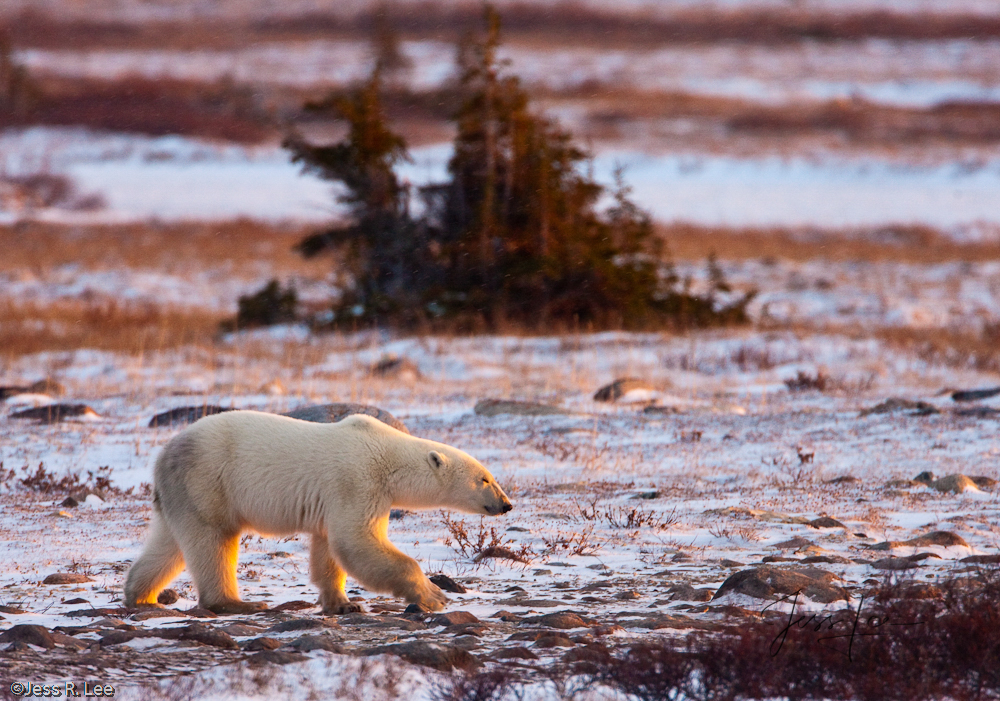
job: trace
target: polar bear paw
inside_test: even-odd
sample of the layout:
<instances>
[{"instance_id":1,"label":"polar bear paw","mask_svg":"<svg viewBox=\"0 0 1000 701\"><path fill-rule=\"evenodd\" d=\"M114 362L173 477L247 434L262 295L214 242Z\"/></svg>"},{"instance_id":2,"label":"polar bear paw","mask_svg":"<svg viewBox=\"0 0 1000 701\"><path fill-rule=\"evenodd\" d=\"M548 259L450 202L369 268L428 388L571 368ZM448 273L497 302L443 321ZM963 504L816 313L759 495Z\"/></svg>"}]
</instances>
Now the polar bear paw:
<instances>
[{"instance_id":1,"label":"polar bear paw","mask_svg":"<svg viewBox=\"0 0 1000 701\"><path fill-rule=\"evenodd\" d=\"M440 611L448 604L448 598L442 590L427 579L421 588L420 587L414 596L407 598L412 603L416 603L428 611Z\"/></svg>"},{"instance_id":2,"label":"polar bear paw","mask_svg":"<svg viewBox=\"0 0 1000 701\"><path fill-rule=\"evenodd\" d=\"M324 607L322 612L327 615L341 615L353 613L364 613L365 609L361 604L353 602L346 602Z\"/></svg>"}]
</instances>

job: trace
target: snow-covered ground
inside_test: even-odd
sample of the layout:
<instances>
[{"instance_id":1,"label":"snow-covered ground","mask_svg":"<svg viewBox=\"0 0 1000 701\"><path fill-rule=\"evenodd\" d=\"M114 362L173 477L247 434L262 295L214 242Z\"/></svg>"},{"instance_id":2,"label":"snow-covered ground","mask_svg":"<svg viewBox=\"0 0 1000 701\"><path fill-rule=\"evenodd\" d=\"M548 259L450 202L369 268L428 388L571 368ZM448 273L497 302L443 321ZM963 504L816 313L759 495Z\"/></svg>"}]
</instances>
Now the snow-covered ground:
<instances>
[{"instance_id":1,"label":"snow-covered ground","mask_svg":"<svg viewBox=\"0 0 1000 701\"><path fill-rule=\"evenodd\" d=\"M287 0L281 3L265 2L261 0L219 0L209 3L199 0L91 0L85 4L64 0L8 0L1 9L6 13L14 14L28 10L48 12L74 19L120 22L176 21L218 18L259 20L306 15L317 12L350 15L372 8L373 0ZM795 9L839 12L865 10L892 10L900 12L974 13L989 16L996 15L997 8L994 0L797 0L792 5ZM601 0L579 0L580 5L603 11L614 10L663 15L694 9L765 9L788 10L790 0L620 0L612 6ZM498 0L495 4L499 7L509 4L548 5L556 4L562 0ZM445 7L471 5L470 0L438 0L436 4ZM423 0L401 0L415 3Z\"/></svg>"},{"instance_id":2,"label":"snow-covered ground","mask_svg":"<svg viewBox=\"0 0 1000 701\"><path fill-rule=\"evenodd\" d=\"M610 186L617 167L624 165L626 182L634 188L634 200L657 220L740 227L765 226L838 228L900 224L927 224L966 238L970 231L990 232L1000 225L1000 160L975 156L959 162L922 164L868 157L815 159L797 156L746 158L723 155L643 152L609 145L595 148L594 177ZM0 173L15 175L46 173L69 176L79 192L100 195L106 206L92 211L62 210L56 207L31 213L41 219L88 222L156 219L171 220L251 218L322 221L339 214L330 184L300 172L282 149L274 146L246 147L181 137L150 137L37 127L0 133ZM412 149L413 162L399 168L401 177L415 186L443 179L451 145L437 144ZM0 220L15 220L26 213L0 202Z\"/></svg>"},{"instance_id":3,"label":"snow-covered ground","mask_svg":"<svg viewBox=\"0 0 1000 701\"><path fill-rule=\"evenodd\" d=\"M209 626L244 625L228 629L241 644L265 634L287 644L302 634L266 631L283 620L306 620L348 653L388 642L433 641L462 646L480 656L523 644L546 665L565 651L509 641L534 616L568 610L607 627L569 631L571 635L623 643L712 623L731 604L758 611L771 602L733 594L707 604L671 592L680 583L713 593L728 576L771 555L803 560L838 576L852 597L882 572L875 563L884 556L931 553L918 564L921 581L938 581L962 569L961 558L1000 551L1000 498L995 488L948 494L908 480L921 472L1000 478L996 401L978 403L985 413L965 416L941 388L997 385L996 374L934 366L874 341L841 336L737 331L681 337L618 333L544 338L396 339L379 333L298 340L279 330L235 338L215 350L193 349L131 358L85 350L24 357L7 363L1 380L15 384L52 374L68 388L64 400L85 402L101 416L47 426L0 417L0 459L10 475L0 488L0 533L4 533L0 604L17 608L1 625L88 626L73 637L105 661L101 670L70 666L75 654L29 650L6 660L21 677L39 683L67 678L99 678L135 695L137 682L205 668L191 683L215 688L213 698L234 697L232 679L250 671L216 664L248 659L242 654L149 636L102 647L98 641L116 621L124 572L140 548L149 515L147 486L156 453L178 429L146 428L151 415L173 407L208 403L278 412L306 404L353 400L378 405L400 417L414 434L460 446L483 461L512 496L517 510L498 520L451 515L474 536L481 532L527 554L528 563L473 559L458 549L443 512L406 513L391 522L390 538L429 572L443 572L470 587L466 594L453 594L449 610L470 612L485 624L475 635L458 636L394 617L399 601L347 585L375 615L320 624L308 575L307 538L244 538L239 571L243 597L272 605L305 600L301 611L210 619ZM389 658L376 658L365 672L357 659L313 651L269 672L267 683L239 686L245 698L267 697L275 686L336 692L338 682L380 673ZM57 478L69 473L109 474L114 489L75 508L60 506L64 492L37 493L18 484L40 464ZM642 395L667 411L642 411L648 402L604 404L590 398L597 386L620 376L644 377L653 390ZM472 407L486 397L543 401L566 412L552 416L476 415ZM419 368L420 378L372 378L369 367L387 353L407 357ZM422 697L441 681L434 673L405 667L406 680L386 698ZM940 414L859 413L891 396L924 400ZM966 545L895 546L885 553L871 546L941 530L958 535ZM789 391L785 380L822 370L840 384L826 391ZM178 612L173 617L127 620L142 632L192 621ZM91 580L71 585L41 585L44 576L72 570ZM197 605L191 581L185 573L176 582L181 610ZM821 516L836 518L843 527L812 527L805 522ZM843 605L804 602L808 609ZM88 609L112 609L95 617ZM277 379L285 394L272 393Z\"/></svg>"},{"instance_id":4,"label":"snow-covered ground","mask_svg":"<svg viewBox=\"0 0 1000 701\"><path fill-rule=\"evenodd\" d=\"M810 41L778 46L723 43L707 45L671 46L652 49L616 49L585 47L541 47L512 44L502 48L500 55L529 86L564 90L594 83L620 87L739 98L772 104L817 100L862 98L875 103L925 108L945 101L996 101L1000 96L1000 42L959 40L941 41L867 40L835 43ZM361 80L369 74L373 60L370 44L364 41L301 41L252 45L235 49L147 50L100 48L85 50L27 49L15 55L28 69L66 76L117 79L129 76L207 81L230 78L242 83L321 88ZM454 46L440 41L407 41L400 48L414 63L406 79L417 90L433 89L454 78Z\"/></svg>"}]
</instances>

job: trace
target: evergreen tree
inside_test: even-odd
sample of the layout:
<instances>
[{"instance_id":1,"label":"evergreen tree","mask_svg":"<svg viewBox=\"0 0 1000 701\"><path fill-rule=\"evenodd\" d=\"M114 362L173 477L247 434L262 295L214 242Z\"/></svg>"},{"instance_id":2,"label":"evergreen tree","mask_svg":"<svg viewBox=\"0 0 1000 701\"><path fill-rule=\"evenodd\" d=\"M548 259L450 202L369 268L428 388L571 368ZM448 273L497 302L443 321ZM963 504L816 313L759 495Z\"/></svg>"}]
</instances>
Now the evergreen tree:
<instances>
[{"instance_id":1,"label":"evergreen tree","mask_svg":"<svg viewBox=\"0 0 1000 701\"><path fill-rule=\"evenodd\" d=\"M710 293L700 297L679 286L648 216L631 201L621 173L617 173L612 206L603 214L596 208L606 190L582 172L588 155L572 143L571 136L546 117L531 111L529 98L516 77L504 74L496 53L500 42L500 20L493 8L487 7L485 38L465 44L459 56L461 103L454 117L457 132L447 182L421 188L425 212L418 220L409 216L409 190L399 183L393 168L408 157L403 139L387 128L380 104L381 68L377 65L370 80L350 97L332 99L316 107L332 111L350 125L347 140L331 146L315 146L294 135L285 141L295 160L322 177L343 184L351 223L312 235L299 245L307 257L331 247L345 249L354 285L334 310L339 320L350 313L373 321L408 325L443 316L467 327L499 328L505 320L536 329L579 324L605 328L664 326L703 326L746 321L745 309L750 294L726 306L715 294L730 291L713 259L710 263Z\"/></svg>"}]
</instances>

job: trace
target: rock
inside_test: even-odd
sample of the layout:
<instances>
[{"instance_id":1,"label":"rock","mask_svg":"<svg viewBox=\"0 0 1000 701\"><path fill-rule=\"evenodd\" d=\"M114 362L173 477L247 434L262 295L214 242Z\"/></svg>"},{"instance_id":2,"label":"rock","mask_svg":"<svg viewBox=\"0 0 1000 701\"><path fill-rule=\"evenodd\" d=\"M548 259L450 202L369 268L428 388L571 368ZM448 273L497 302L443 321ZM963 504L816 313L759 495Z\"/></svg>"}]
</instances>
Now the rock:
<instances>
[{"instance_id":1,"label":"rock","mask_svg":"<svg viewBox=\"0 0 1000 701\"><path fill-rule=\"evenodd\" d=\"M704 602L712 600L713 592L709 589L697 589L691 585L686 583L682 583L670 587L667 592L669 600Z\"/></svg>"},{"instance_id":2,"label":"rock","mask_svg":"<svg viewBox=\"0 0 1000 701\"><path fill-rule=\"evenodd\" d=\"M194 623L181 628L161 628L150 632L158 637L176 640L192 641L219 648L236 650L240 647L229 634L221 630L202 623Z\"/></svg>"},{"instance_id":3,"label":"rock","mask_svg":"<svg viewBox=\"0 0 1000 701\"><path fill-rule=\"evenodd\" d=\"M173 589L164 589L157 595L157 603L168 606L175 604L180 598L180 597L177 591Z\"/></svg>"},{"instance_id":4,"label":"rock","mask_svg":"<svg viewBox=\"0 0 1000 701\"><path fill-rule=\"evenodd\" d=\"M292 600L273 607L271 610L280 612L289 611L297 611L306 609L315 608L317 604L301 600Z\"/></svg>"},{"instance_id":5,"label":"rock","mask_svg":"<svg viewBox=\"0 0 1000 701\"><path fill-rule=\"evenodd\" d=\"M291 619L276 624L267 629L267 633L280 633L304 630L310 630L323 627L323 622L313 619Z\"/></svg>"},{"instance_id":6,"label":"rock","mask_svg":"<svg viewBox=\"0 0 1000 701\"><path fill-rule=\"evenodd\" d=\"M425 614L430 612L429 610L417 603L410 603L404 610L404 614Z\"/></svg>"},{"instance_id":7,"label":"rock","mask_svg":"<svg viewBox=\"0 0 1000 701\"><path fill-rule=\"evenodd\" d=\"M321 650L342 655L344 652L343 648L328 636L324 635L303 635L288 645L300 652L310 652L314 650Z\"/></svg>"},{"instance_id":8,"label":"rock","mask_svg":"<svg viewBox=\"0 0 1000 701\"><path fill-rule=\"evenodd\" d=\"M259 626L242 623L232 623L216 628L234 637L244 637L257 635L265 629Z\"/></svg>"},{"instance_id":9,"label":"rock","mask_svg":"<svg viewBox=\"0 0 1000 701\"><path fill-rule=\"evenodd\" d=\"M97 617L124 616L133 612L123 607L116 608L97 608L79 609L66 612L62 615L69 617Z\"/></svg>"},{"instance_id":10,"label":"rock","mask_svg":"<svg viewBox=\"0 0 1000 701\"><path fill-rule=\"evenodd\" d=\"M359 414L371 416L404 433L409 434L409 430L403 423L388 412L373 406L354 403L333 403L333 404L305 406L284 414L284 416L317 423L335 423L351 415Z\"/></svg>"},{"instance_id":11,"label":"rock","mask_svg":"<svg viewBox=\"0 0 1000 701\"><path fill-rule=\"evenodd\" d=\"M70 418L82 417L89 418L100 418L99 414L86 404L50 404L43 406L31 408L9 414L8 418L15 419L36 420L44 424L48 424L60 422Z\"/></svg>"},{"instance_id":12,"label":"rock","mask_svg":"<svg viewBox=\"0 0 1000 701\"><path fill-rule=\"evenodd\" d=\"M631 499L653 500L658 498L661 496L661 492L653 490L655 491L651 491L641 492L632 496Z\"/></svg>"},{"instance_id":13,"label":"rock","mask_svg":"<svg viewBox=\"0 0 1000 701\"><path fill-rule=\"evenodd\" d=\"M1000 416L1000 408L985 406L973 406L975 407L960 408L953 411L954 416L982 419L991 419Z\"/></svg>"},{"instance_id":14,"label":"rock","mask_svg":"<svg viewBox=\"0 0 1000 701\"><path fill-rule=\"evenodd\" d=\"M968 543L960 536L954 533L946 531L935 531L904 541L887 541L870 546L871 550L888 550L899 547L924 547L934 545L946 547L957 546L969 547Z\"/></svg>"},{"instance_id":15,"label":"rock","mask_svg":"<svg viewBox=\"0 0 1000 701\"><path fill-rule=\"evenodd\" d=\"M503 648L492 653L494 658L502 660L510 659L537 660L538 656L525 647L519 646Z\"/></svg>"},{"instance_id":16,"label":"rock","mask_svg":"<svg viewBox=\"0 0 1000 701\"><path fill-rule=\"evenodd\" d=\"M971 490L978 491L977 485L967 476L960 474L952 474L932 482L929 486L940 492L949 492L959 494Z\"/></svg>"},{"instance_id":17,"label":"rock","mask_svg":"<svg viewBox=\"0 0 1000 701\"><path fill-rule=\"evenodd\" d=\"M79 501L72 496L69 496L60 503L60 507L69 508L74 508L79 506Z\"/></svg>"},{"instance_id":18,"label":"rock","mask_svg":"<svg viewBox=\"0 0 1000 701\"><path fill-rule=\"evenodd\" d=\"M146 631L130 630L112 630L101 637L99 643L102 648L126 643L136 638L145 637L151 637L150 633Z\"/></svg>"},{"instance_id":19,"label":"rock","mask_svg":"<svg viewBox=\"0 0 1000 701\"><path fill-rule=\"evenodd\" d=\"M962 390L956 391L951 394L951 400L958 402L975 401L992 397L1000 394L1000 387L989 388L974 390Z\"/></svg>"},{"instance_id":20,"label":"rock","mask_svg":"<svg viewBox=\"0 0 1000 701\"><path fill-rule=\"evenodd\" d=\"M985 491L993 491L997 486L998 480L992 478L987 476L969 476L978 489Z\"/></svg>"},{"instance_id":21,"label":"rock","mask_svg":"<svg viewBox=\"0 0 1000 701\"><path fill-rule=\"evenodd\" d=\"M641 390L654 391L654 388L646 381L636 378L631 378L627 377L617 379L613 382L600 388L593 396L593 401L606 402L615 402L630 392Z\"/></svg>"},{"instance_id":22,"label":"rock","mask_svg":"<svg viewBox=\"0 0 1000 701\"><path fill-rule=\"evenodd\" d=\"M975 555L966 557L959 560L963 563L972 564L1000 564L1000 554L993 554L989 555Z\"/></svg>"},{"instance_id":23,"label":"rock","mask_svg":"<svg viewBox=\"0 0 1000 701\"><path fill-rule=\"evenodd\" d=\"M565 634L548 634L539 637L534 641L533 646L539 648L568 647L573 647L574 643Z\"/></svg>"},{"instance_id":24,"label":"rock","mask_svg":"<svg viewBox=\"0 0 1000 701\"><path fill-rule=\"evenodd\" d=\"M42 582L43 585L53 585L76 584L90 582L94 580L90 577L80 573L66 573L56 573L48 575Z\"/></svg>"},{"instance_id":25,"label":"rock","mask_svg":"<svg viewBox=\"0 0 1000 701\"><path fill-rule=\"evenodd\" d=\"M254 666L266 664L271 664L284 665L299 662L305 659L300 655L302 654L278 650L263 650L256 653L250 657L249 663Z\"/></svg>"},{"instance_id":26,"label":"rock","mask_svg":"<svg viewBox=\"0 0 1000 701\"><path fill-rule=\"evenodd\" d=\"M149 608L137 612L129 617L133 620L139 622L152 619L171 617L185 617L188 615L178 610L171 609L155 608Z\"/></svg>"},{"instance_id":27,"label":"rock","mask_svg":"<svg viewBox=\"0 0 1000 701\"><path fill-rule=\"evenodd\" d=\"M481 662L471 653L456 647L420 641L411 641L403 643L378 646L367 650L364 654L369 655L388 654L398 656L410 663L428 667L443 672L448 672L456 668L463 671L472 671L482 666Z\"/></svg>"},{"instance_id":28,"label":"rock","mask_svg":"<svg viewBox=\"0 0 1000 701\"><path fill-rule=\"evenodd\" d=\"M859 413L862 417L874 414L882 414L905 411L912 416L923 416L941 413L934 405L924 402L894 397L888 399L877 405L863 410Z\"/></svg>"},{"instance_id":29,"label":"rock","mask_svg":"<svg viewBox=\"0 0 1000 701\"><path fill-rule=\"evenodd\" d=\"M155 415L148 423L148 428L168 427L192 423L206 416L234 410L231 408L225 408L214 405L201 405L180 407Z\"/></svg>"},{"instance_id":30,"label":"rock","mask_svg":"<svg viewBox=\"0 0 1000 701\"><path fill-rule=\"evenodd\" d=\"M830 517L824 516L825 517L820 517L808 522L808 526L818 529L821 528L839 528L846 529L846 526L840 521Z\"/></svg>"},{"instance_id":31,"label":"rock","mask_svg":"<svg viewBox=\"0 0 1000 701\"><path fill-rule=\"evenodd\" d=\"M55 647L56 643L52 635L48 629L41 625L23 624L18 624L0 633L0 642L11 643L23 643L33 645L47 649L51 649Z\"/></svg>"},{"instance_id":32,"label":"rock","mask_svg":"<svg viewBox=\"0 0 1000 701\"><path fill-rule=\"evenodd\" d=\"M466 587L456 582L451 578L443 574L436 574L429 577L430 581L444 591L451 593L466 593L467 591Z\"/></svg>"},{"instance_id":33,"label":"rock","mask_svg":"<svg viewBox=\"0 0 1000 701\"><path fill-rule=\"evenodd\" d=\"M920 553L905 557L890 557L881 559L871 563L871 567L882 570L898 571L911 569L919 567L919 562L930 557L941 559L933 553Z\"/></svg>"},{"instance_id":34,"label":"rock","mask_svg":"<svg viewBox=\"0 0 1000 701\"><path fill-rule=\"evenodd\" d=\"M826 484L854 484L862 482L860 479L854 476L850 475L845 475L826 481Z\"/></svg>"},{"instance_id":35,"label":"rock","mask_svg":"<svg viewBox=\"0 0 1000 701\"><path fill-rule=\"evenodd\" d=\"M641 598L639 593L634 590L626 590L615 594L614 597L616 600L623 601L633 600Z\"/></svg>"},{"instance_id":36,"label":"rock","mask_svg":"<svg viewBox=\"0 0 1000 701\"><path fill-rule=\"evenodd\" d=\"M913 480L914 481L923 483L929 486L934 482L936 478L933 472L929 471L925 471L918 474Z\"/></svg>"},{"instance_id":37,"label":"rock","mask_svg":"<svg viewBox=\"0 0 1000 701\"><path fill-rule=\"evenodd\" d=\"M525 618L523 622L546 627L565 630L588 627L594 623L589 619L585 619L577 614L569 611L562 611L533 617Z\"/></svg>"},{"instance_id":38,"label":"rock","mask_svg":"<svg viewBox=\"0 0 1000 701\"><path fill-rule=\"evenodd\" d=\"M799 561L803 564L852 564L853 560L842 556L834 555L818 555L803 558Z\"/></svg>"},{"instance_id":39,"label":"rock","mask_svg":"<svg viewBox=\"0 0 1000 701\"><path fill-rule=\"evenodd\" d=\"M817 568L781 568L768 565L763 565L758 567L738 572L726 579L715 594L713 600L729 593L738 593L761 599L772 599L800 592L814 601L821 603L830 603L840 600L849 600L849 596L844 588L832 584L840 578L833 574Z\"/></svg>"},{"instance_id":40,"label":"rock","mask_svg":"<svg viewBox=\"0 0 1000 701\"><path fill-rule=\"evenodd\" d=\"M417 365L412 361L404 357L400 357L395 355L386 355L370 368L370 374L379 377L398 379L411 382L421 378L421 374Z\"/></svg>"},{"instance_id":41,"label":"rock","mask_svg":"<svg viewBox=\"0 0 1000 701\"><path fill-rule=\"evenodd\" d=\"M427 622L436 626L447 626L467 624L479 624L482 622L476 616L466 611L454 611L433 616Z\"/></svg>"},{"instance_id":42,"label":"rock","mask_svg":"<svg viewBox=\"0 0 1000 701\"><path fill-rule=\"evenodd\" d=\"M4 401L8 398L22 394L43 394L53 396L58 396L64 394L66 390L64 386L53 379L48 378L33 383L29 385L0 386L0 401Z\"/></svg>"},{"instance_id":43,"label":"rock","mask_svg":"<svg viewBox=\"0 0 1000 701\"><path fill-rule=\"evenodd\" d=\"M19 607L6 605L0 605L0 613L4 613L9 614L18 615L26 613L25 609Z\"/></svg>"},{"instance_id":44,"label":"rock","mask_svg":"<svg viewBox=\"0 0 1000 701\"><path fill-rule=\"evenodd\" d=\"M570 413L560 408L544 404L512 400L484 399L475 404L474 411L476 415L491 417L505 414L534 416L547 415L560 415Z\"/></svg>"},{"instance_id":45,"label":"rock","mask_svg":"<svg viewBox=\"0 0 1000 701\"><path fill-rule=\"evenodd\" d=\"M814 544L808 540L799 536L797 536L787 540L768 546L782 550L799 550L813 546Z\"/></svg>"},{"instance_id":46,"label":"rock","mask_svg":"<svg viewBox=\"0 0 1000 701\"><path fill-rule=\"evenodd\" d=\"M254 652L264 650L273 650L281 647L282 643L278 640L270 637L263 636L250 640L243 644L242 649L248 652Z\"/></svg>"}]
</instances>

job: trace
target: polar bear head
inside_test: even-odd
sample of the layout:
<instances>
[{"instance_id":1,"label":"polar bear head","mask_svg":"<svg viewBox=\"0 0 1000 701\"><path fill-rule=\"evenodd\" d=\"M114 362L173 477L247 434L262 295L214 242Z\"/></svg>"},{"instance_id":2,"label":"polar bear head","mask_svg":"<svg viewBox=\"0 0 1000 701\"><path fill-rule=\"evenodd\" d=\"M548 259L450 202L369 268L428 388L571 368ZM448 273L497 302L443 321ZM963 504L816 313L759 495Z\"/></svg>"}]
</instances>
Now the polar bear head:
<instances>
[{"instance_id":1,"label":"polar bear head","mask_svg":"<svg viewBox=\"0 0 1000 701\"><path fill-rule=\"evenodd\" d=\"M442 505L473 514L497 515L509 512L513 508L512 503L490 472L474 458L460 450L439 443L426 453L426 462L442 488Z\"/></svg>"}]
</instances>

